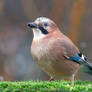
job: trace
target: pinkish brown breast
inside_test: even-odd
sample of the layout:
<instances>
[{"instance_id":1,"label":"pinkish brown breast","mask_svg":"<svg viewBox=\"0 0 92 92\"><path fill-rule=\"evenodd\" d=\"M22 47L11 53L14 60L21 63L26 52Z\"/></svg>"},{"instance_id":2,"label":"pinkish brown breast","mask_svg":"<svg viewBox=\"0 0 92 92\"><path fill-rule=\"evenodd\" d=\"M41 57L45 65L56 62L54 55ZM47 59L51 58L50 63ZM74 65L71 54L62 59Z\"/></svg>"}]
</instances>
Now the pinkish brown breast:
<instances>
[{"instance_id":1,"label":"pinkish brown breast","mask_svg":"<svg viewBox=\"0 0 92 92\"><path fill-rule=\"evenodd\" d=\"M50 36L53 34L50 35L42 39L38 42L33 41L32 43L31 50L32 55L34 59L45 72L51 76L67 76L65 77L69 76L69 78L72 74L76 73L79 67L79 64L73 61L68 60L65 58L64 57L65 54L69 53L69 50L67 49L68 47L66 46L68 44L65 44L65 46L64 47L63 41L64 41L61 36L61 35ZM72 50L71 48L70 54L72 55L76 52L78 52L76 48L75 48L73 44L72 43L69 47L75 49L72 52ZM70 39L69 42L71 43Z\"/></svg>"}]
</instances>

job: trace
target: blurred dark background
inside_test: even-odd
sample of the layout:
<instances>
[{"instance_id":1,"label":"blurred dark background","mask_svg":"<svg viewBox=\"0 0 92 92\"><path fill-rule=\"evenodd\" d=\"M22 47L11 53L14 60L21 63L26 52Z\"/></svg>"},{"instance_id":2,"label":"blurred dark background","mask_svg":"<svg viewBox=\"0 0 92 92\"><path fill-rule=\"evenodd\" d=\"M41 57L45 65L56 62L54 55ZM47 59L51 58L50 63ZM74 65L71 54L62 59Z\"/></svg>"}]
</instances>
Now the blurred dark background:
<instances>
[{"instance_id":1,"label":"blurred dark background","mask_svg":"<svg viewBox=\"0 0 92 92\"><path fill-rule=\"evenodd\" d=\"M30 46L32 41L33 35L31 30L27 27L27 23L31 21L34 21L37 17L44 16L50 18L57 23L62 32L72 39L72 40L89 59L91 63L92 59L92 14L92 0L0 0L0 80L14 81L15 80L36 80L38 79L43 80L47 80L49 79L48 75L45 74L33 60L30 51ZM85 80L92 80L92 76L89 75L81 72L78 72L77 77L78 79Z\"/></svg>"}]
</instances>

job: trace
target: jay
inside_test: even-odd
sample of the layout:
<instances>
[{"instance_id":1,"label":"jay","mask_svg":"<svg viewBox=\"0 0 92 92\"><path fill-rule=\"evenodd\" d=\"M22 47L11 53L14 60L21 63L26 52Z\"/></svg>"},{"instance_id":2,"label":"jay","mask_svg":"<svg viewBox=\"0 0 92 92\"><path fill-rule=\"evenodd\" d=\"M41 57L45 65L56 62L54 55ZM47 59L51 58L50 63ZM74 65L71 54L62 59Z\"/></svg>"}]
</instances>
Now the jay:
<instances>
[{"instance_id":1,"label":"jay","mask_svg":"<svg viewBox=\"0 0 92 92\"><path fill-rule=\"evenodd\" d=\"M38 18L33 22L29 22L28 25L33 31L34 36L33 39L31 47L31 52L34 59L37 63L43 70L44 71L50 76L50 80L49 81L53 80L55 78L53 77L61 76L65 78L72 78L72 84L74 84L74 77L76 73L80 67L82 65L86 67L87 67L87 69L91 70L92 73L92 66L88 61L87 59L79 50L73 43L69 38L62 33L61 32L57 26L51 19L44 17L40 17Z\"/></svg>"}]
</instances>

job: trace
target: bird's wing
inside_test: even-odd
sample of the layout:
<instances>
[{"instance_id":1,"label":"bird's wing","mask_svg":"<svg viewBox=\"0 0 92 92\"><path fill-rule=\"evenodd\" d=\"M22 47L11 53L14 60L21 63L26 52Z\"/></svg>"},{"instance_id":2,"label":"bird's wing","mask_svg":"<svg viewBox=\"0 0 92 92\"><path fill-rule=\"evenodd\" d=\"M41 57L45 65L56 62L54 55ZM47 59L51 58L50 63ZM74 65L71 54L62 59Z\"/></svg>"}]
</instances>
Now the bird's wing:
<instances>
[{"instance_id":1,"label":"bird's wing","mask_svg":"<svg viewBox=\"0 0 92 92\"><path fill-rule=\"evenodd\" d=\"M65 38L57 39L55 43L57 43L53 46L57 45L55 46L59 45L58 46L58 48L62 50L61 53L66 59L73 61L80 64L84 64L88 63L87 59L78 49L72 42L69 38L65 37L63 37ZM57 48L57 47L56 47L56 48Z\"/></svg>"},{"instance_id":2,"label":"bird's wing","mask_svg":"<svg viewBox=\"0 0 92 92\"><path fill-rule=\"evenodd\" d=\"M65 37L64 39L60 39L61 49L63 46L64 50L63 49L64 53L63 53L65 58L67 59L75 62L78 63L87 67L92 71L92 64L89 63L88 60L85 56L85 55L82 54L78 49L72 42L69 38Z\"/></svg>"},{"instance_id":3,"label":"bird's wing","mask_svg":"<svg viewBox=\"0 0 92 92\"><path fill-rule=\"evenodd\" d=\"M64 39L64 43L63 44L65 45L63 45L65 49L66 54L64 54L65 58L78 63L83 66L80 67L80 71L81 70L84 72L92 75L92 65L85 56L85 55L82 54L78 49L72 42L70 39ZM62 42L61 43L62 45ZM67 46L66 47L66 45L67 45Z\"/></svg>"}]
</instances>

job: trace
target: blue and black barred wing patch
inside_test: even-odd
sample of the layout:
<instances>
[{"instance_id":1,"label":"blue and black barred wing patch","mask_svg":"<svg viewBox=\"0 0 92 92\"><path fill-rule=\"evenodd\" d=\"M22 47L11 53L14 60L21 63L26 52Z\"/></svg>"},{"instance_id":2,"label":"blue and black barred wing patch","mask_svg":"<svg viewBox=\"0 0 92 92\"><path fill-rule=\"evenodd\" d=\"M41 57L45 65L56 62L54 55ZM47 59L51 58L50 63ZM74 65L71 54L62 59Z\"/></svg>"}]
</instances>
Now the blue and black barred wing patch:
<instances>
[{"instance_id":1,"label":"blue and black barred wing patch","mask_svg":"<svg viewBox=\"0 0 92 92\"><path fill-rule=\"evenodd\" d=\"M74 57L70 57L71 60L76 62L80 64L87 62L87 58L81 53L76 53Z\"/></svg>"}]
</instances>

